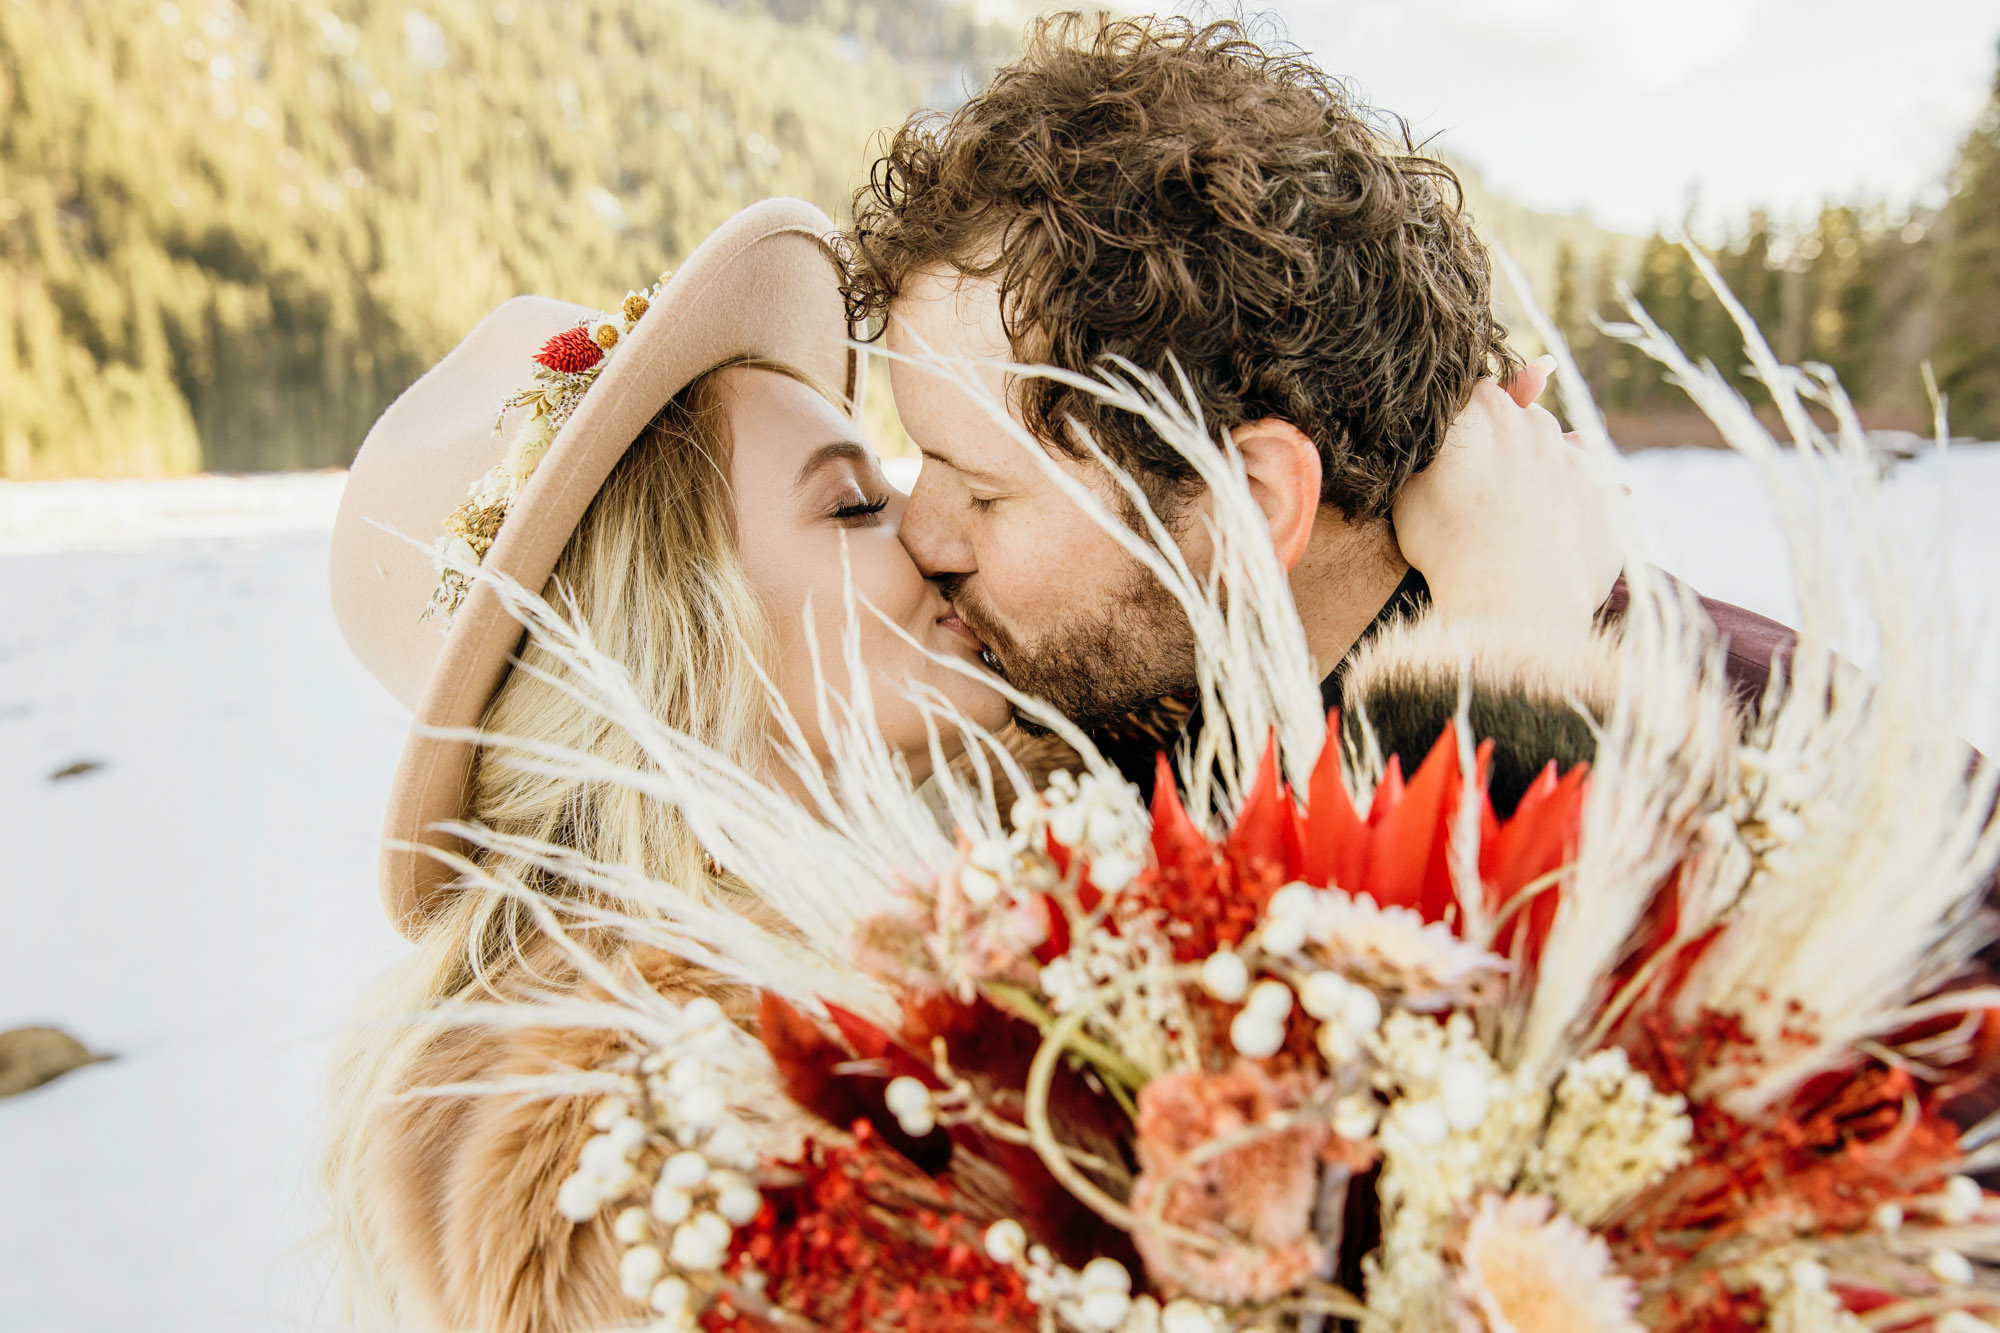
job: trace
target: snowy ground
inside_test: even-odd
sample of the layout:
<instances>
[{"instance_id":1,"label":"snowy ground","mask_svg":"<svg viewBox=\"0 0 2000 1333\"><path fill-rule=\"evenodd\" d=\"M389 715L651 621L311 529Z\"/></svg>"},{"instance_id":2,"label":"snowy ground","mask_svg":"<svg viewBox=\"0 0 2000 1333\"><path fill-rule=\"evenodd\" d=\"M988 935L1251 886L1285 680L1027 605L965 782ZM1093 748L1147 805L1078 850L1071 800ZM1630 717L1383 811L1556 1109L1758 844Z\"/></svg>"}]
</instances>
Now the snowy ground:
<instances>
[{"instance_id":1,"label":"snowy ground","mask_svg":"<svg viewBox=\"0 0 2000 1333\"><path fill-rule=\"evenodd\" d=\"M0 842L11 870L0 896L0 1028L52 1021L117 1058L0 1104L0 1327L14 1333L227 1333L329 1326L333 1321L312 1236L319 1215L307 1168L327 1039L362 986L400 952L373 892L374 836L404 717L347 655L324 604L325 533L342 479L327 474L247 480L0 486ZM1743 462L1726 454L1662 451L1630 460L1640 515L1659 561L1706 592L1784 617L1791 607L1781 547ZM1945 551L1964 614L1960 642L1999 648L2000 446L1980 446L1903 470L1892 493L1904 528ZM1989 670L1967 708L1966 735L2000 754L2000 675ZM50 775L80 760L103 767L57 781Z\"/></svg>"}]
</instances>

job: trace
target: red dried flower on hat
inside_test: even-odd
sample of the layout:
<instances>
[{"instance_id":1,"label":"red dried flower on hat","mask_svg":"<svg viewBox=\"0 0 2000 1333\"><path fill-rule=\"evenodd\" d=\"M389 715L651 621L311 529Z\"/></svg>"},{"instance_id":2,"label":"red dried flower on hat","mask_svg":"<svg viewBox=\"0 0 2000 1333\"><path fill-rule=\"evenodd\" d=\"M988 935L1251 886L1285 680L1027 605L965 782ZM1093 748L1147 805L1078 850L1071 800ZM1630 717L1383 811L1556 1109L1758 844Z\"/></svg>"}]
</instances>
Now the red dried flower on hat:
<instances>
[{"instance_id":1,"label":"red dried flower on hat","mask_svg":"<svg viewBox=\"0 0 2000 1333\"><path fill-rule=\"evenodd\" d=\"M578 374L596 365L603 359L604 352L593 339L588 327L578 326L564 331L549 339L533 359L549 369L565 374Z\"/></svg>"}]
</instances>

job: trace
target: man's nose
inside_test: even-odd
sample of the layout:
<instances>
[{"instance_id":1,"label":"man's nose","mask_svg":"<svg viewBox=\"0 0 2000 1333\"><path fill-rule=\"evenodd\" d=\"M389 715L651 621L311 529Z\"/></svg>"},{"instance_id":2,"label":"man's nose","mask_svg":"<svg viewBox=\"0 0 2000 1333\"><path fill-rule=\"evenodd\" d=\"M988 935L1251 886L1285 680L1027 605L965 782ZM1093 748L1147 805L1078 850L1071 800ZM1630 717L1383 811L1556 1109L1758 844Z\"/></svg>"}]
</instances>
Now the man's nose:
<instances>
[{"instance_id":1,"label":"man's nose","mask_svg":"<svg viewBox=\"0 0 2000 1333\"><path fill-rule=\"evenodd\" d=\"M952 522L931 466L927 463L919 473L901 519L899 535L906 550L925 578L972 573L977 567L963 529Z\"/></svg>"}]
</instances>

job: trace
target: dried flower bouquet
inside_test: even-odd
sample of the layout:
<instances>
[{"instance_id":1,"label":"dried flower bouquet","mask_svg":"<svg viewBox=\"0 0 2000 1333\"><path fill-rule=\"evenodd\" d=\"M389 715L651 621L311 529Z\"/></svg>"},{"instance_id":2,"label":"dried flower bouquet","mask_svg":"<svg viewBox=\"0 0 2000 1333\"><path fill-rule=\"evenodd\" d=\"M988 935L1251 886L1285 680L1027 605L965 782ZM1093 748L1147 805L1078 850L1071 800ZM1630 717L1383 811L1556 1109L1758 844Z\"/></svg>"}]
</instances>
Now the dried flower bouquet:
<instances>
[{"instance_id":1,"label":"dried flower bouquet","mask_svg":"<svg viewBox=\"0 0 2000 1333\"><path fill-rule=\"evenodd\" d=\"M816 808L806 811L649 719L585 633L516 588L509 602L568 661L577 689L645 746L648 768L588 773L683 806L698 837L776 913L758 923L552 846L507 849L596 889L601 905L546 924L552 932L607 931L688 956L736 984L742 1003L674 1005L577 947L595 999L561 997L463 1021L597 1023L628 1036L614 1065L545 1081L547 1091L604 1093L593 1137L561 1193L570 1220L615 1228L634 1317L665 1330L1069 1329L1093 1333L1218 1333L1222 1330L1974 1330L2000 1327L2000 1201L1974 1181L1986 1134L1949 1114L1995 1070L2000 992L1962 979L1982 936L1974 912L1999 851L1991 771L1969 772L1953 727L1949 668L1887 550L1850 413L1833 439L1812 427L1801 394L1843 411L1836 386L1777 366L1745 321L1752 353L1797 430L1789 462L1714 372L1691 365L1637 312L1627 335L1662 358L1736 445L1769 468L1801 573L1802 647L1790 675L1746 722L1689 596L1633 564L1630 616L1592 646L1616 687L1593 716L1595 760L1542 776L1504 817L1487 796L1488 749L1461 710L1413 772L1381 760L1366 716L1326 724L1299 628L1239 470L1164 387L1130 371L1089 383L1179 445L1216 492L1216 567L1197 577L1162 538L1113 526L1186 606L1202 646L1201 729L1162 765L1150 806L1062 719L1016 700L1078 749L1080 768L1035 791L988 735L941 794L957 828L943 834L873 733L865 700L824 699L821 730L839 740L832 775L800 765ZM1859 600L1881 650L1865 680L1829 652L1855 602L1831 586L1841 534L1860 534ZM1032 794L997 810L1001 777Z\"/></svg>"}]
</instances>

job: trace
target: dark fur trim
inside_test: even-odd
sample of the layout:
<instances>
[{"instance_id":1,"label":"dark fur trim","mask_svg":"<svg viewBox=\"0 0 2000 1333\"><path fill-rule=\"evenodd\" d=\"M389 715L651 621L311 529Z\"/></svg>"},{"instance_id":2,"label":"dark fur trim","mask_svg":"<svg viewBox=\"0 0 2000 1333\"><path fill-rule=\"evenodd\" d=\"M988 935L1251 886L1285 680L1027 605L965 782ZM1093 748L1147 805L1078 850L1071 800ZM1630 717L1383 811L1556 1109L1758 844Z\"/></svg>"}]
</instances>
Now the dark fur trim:
<instances>
[{"instance_id":1,"label":"dark fur trim","mask_svg":"<svg viewBox=\"0 0 2000 1333\"><path fill-rule=\"evenodd\" d=\"M1615 677L1611 638L1602 633L1566 645L1496 627L1473 629L1426 618L1398 622L1381 630L1350 659L1344 678L1343 738L1349 747L1361 745L1363 721L1374 733L1383 761L1396 756L1405 775L1411 774L1464 703L1475 740L1494 742L1490 794L1501 817L1511 813L1532 781L1552 762L1561 773L1595 755L1593 720L1613 696Z\"/></svg>"}]
</instances>

